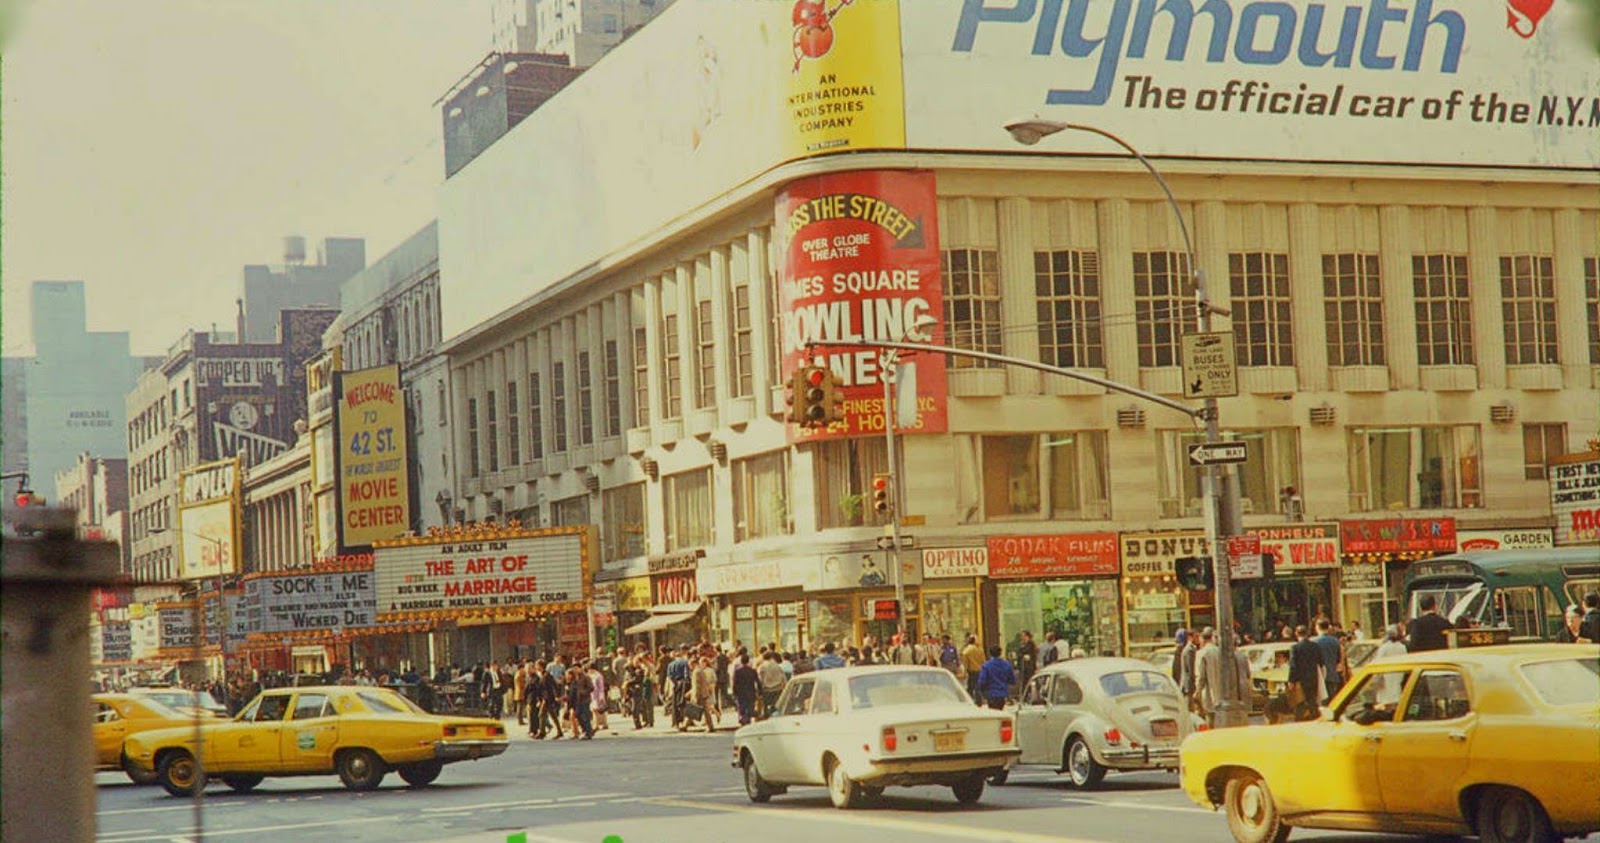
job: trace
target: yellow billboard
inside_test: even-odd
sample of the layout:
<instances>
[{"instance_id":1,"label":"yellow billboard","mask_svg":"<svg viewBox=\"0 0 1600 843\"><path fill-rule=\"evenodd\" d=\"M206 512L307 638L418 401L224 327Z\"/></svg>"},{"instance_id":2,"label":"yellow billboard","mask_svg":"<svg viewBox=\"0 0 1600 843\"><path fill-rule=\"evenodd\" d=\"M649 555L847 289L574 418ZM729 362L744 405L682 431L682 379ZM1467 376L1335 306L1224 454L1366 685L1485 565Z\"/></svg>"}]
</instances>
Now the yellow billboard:
<instances>
[{"instance_id":1,"label":"yellow billboard","mask_svg":"<svg viewBox=\"0 0 1600 843\"><path fill-rule=\"evenodd\" d=\"M795 158L847 150L905 147L905 122L900 39L900 0L798 0L786 8L790 33L782 60L787 82L785 87L784 158ZM781 45L785 39L775 38L773 43Z\"/></svg>"},{"instance_id":2,"label":"yellow billboard","mask_svg":"<svg viewBox=\"0 0 1600 843\"><path fill-rule=\"evenodd\" d=\"M398 366L391 365L335 374L334 387L336 395L335 427L340 546L346 548L370 545L374 541L402 536L410 527L405 402L398 380Z\"/></svg>"},{"instance_id":3,"label":"yellow billboard","mask_svg":"<svg viewBox=\"0 0 1600 843\"><path fill-rule=\"evenodd\" d=\"M180 473L177 530L180 579L197 579L236 574L240 572L240 503L242 466L239 457L199 465Z\"/></svg>"}]
</instances>

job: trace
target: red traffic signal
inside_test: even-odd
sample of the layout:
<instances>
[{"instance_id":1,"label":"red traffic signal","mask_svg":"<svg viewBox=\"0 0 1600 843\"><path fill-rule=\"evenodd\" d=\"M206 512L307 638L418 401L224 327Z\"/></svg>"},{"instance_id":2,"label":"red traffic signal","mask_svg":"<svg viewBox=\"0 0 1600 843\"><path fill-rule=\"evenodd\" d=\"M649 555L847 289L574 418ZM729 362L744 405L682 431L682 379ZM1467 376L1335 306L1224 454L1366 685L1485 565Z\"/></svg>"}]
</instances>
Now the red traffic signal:
<instances>
[{"instance_id":1,"label":"red traffic signal","mask_svg":"<svg viewBox=\"0 0 1600 843\"><path fill-rule=\"evenodd\" d=\"M873 506L874 510L882 515L889 512L891 507L890 496L890 475L886 473L879 473L874 475L871 482Z\"/></svg>"},{"instance_id":2,"label":"red traffic signal","mask_svg":"<svg viewBox=\"0 0 1600 843\"><path fill-rule=\"evenodd\" d=\"M45 502L44 498L36 494L30 490L21 490L16 495L14 501L15 505L20 508L43 506Z\"/></svg>"}]
</instances>

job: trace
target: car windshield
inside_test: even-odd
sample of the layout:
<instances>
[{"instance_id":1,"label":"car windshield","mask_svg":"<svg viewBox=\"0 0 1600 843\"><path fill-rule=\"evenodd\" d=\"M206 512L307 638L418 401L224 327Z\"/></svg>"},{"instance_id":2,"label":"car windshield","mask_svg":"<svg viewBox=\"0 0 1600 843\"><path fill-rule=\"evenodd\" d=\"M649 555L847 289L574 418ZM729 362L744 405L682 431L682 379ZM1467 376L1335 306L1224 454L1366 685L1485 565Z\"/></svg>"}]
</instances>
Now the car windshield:
<instances>
[{"instance_id":1,"label":"car windshield","mask_svg":"<svg viewBox=\"0 0 1600 843\"><path fill-rule=\"evenodd\" d=\"M377 689L359 691L357 695L367 706L372 712L383 714L392 713L403 714L407 713L416 714L427 714L427 712L405 697L393 691Z\"/></svg>"},{"instance_id":2,"label":"car windshield","mask_svg":"<svg viewBox=\"0 0 1600 843\"><path fill-rule=\"evenodd\" d=\"M1542 700L1548 704L1561 706L1582 704L1592 707L1600 703L1600 658L1572 658L1553 661L1536 662L1520 666L1520 670Z\"/></svg>"},{"instance_id":3,"label":"car windshield","mask_svg":"<svg viewBox=\"0 0 1600 843\"><path fill-rule=\"evenodd\" d=\"M948 672L918 670L874 673L853 677L848 681L852 708L859 709L937 702L969 702L962 690Z\"/></svg>"},{"instance_id":4,"label":"car windshield","mask_svg":"<svg viewBox=\"0 0 1600 843\"><path fill-rule=\"evenodd\" d=\"M219 710L224 707L207 692L203 691L197 692L178 689L144 692L142 695L170 707L195 707L212 710Z\"/></svg>"},{"instance_id":5,"label":"car windshield","mask_svg":"<svg viewBox=\"0 0 1600 843\"><path fill-rule=\"evenodd\" d=\"M1164 692L1175 690L1171 680L1165 675L1152 671L1121 671L1102 675L1099 680L1102 689L1108 695L1114 697L1135 693Z\"/></svg>"},{"instance_id":6,"label":"car windshield","mask_svg":"<svg viewBox=\"0 0 1600 843\"><path fill-rule=\"evenodd\" d=\"M1421 597L1434 596L1440 614L1456 625L1463 617L1480 622L1484 621L1484 610L1487 604L1487 592L1482 582L1472 581L1449 582L1413 587L1411 594L1411 617L1421 615Z\"/></svg>"}]
</instances>

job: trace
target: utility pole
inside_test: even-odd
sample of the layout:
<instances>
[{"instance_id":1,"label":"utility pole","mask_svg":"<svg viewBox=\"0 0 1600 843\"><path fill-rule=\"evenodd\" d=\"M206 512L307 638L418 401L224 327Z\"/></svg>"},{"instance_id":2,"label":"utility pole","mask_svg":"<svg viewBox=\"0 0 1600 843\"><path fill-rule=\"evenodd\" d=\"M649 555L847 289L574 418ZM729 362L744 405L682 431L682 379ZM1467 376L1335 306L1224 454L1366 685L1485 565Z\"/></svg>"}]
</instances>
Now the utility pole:
<instances>
[{"instance_id":1,"label":"utility pole","mask_svg":"<svg viewBox=\"0 0 1600 843\"><path fill-rule=\"evenodd\" d=\"M893 409L894 401L894 384L900 353L894 349L883 351L880 357L880 377L883 387L883 410L887 461L890 478L890 496L889 519L891 546L889 553L895 595L897 630L903 637L906 632L904 582L901 563L899 523L903 497L903 476L897 457L896 439L894 434L895 422Z\"/></svg>"}]
</instances>

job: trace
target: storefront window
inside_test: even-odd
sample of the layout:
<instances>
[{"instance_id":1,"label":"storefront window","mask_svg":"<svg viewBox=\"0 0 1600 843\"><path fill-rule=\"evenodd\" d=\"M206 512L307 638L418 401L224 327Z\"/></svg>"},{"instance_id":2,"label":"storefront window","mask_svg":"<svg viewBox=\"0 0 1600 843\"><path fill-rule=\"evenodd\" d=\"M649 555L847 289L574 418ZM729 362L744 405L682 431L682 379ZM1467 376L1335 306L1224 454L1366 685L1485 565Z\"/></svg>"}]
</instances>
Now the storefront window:
<instances>
[{"instance_id":1,"label":"storefront window","mask_svg":"<svg viewBox=\"0 0 1600 843\"><path fill-rule=\"evenodd\" d=\"M848 595L822 598L812 598L808 603L809 637L812 650L820 652L824 644L848 645L854 643L854 632L851 599Z\"/></svg>"},{"instance_id":2,"label":"storefront window","mask_svg":"<svg viewBox=\"0 0 1600 843\"><path fill-rule=\"evenodd\" d=\"M949 592L923 592L923 612L922 617L927 633L936 636L950 635L955 642L962 642L968 634L978 634L976 594L972 590Z\"/></svg>"},{"instance_id":3,"label":"storefront window","mask_svg":"<svg viewBox=\"0 0 1600 843\"><path fill-rule=\"evenodd\" d=\"M1036 643L1042 646L1048 631L1067 641L1070 648L1084 650L1089 656L1116 655L1122 653L1121 620L1117 611L1117 580L1101 579L998 584L999 625L1003 645L1008 653L1015 653L1023 630L1031 632Z\"/></svg>"},{"instance_id":4,"label":"storefront window","mask_svg":"<svg viewBox=\"0 0 1600 843\"><path fill-rule=\"evenodd\" d=\"M1244 631L1258 637L1268 630L1279 631L1285 626L1310 625L1320 616L1333 617L1331 573L1280 576L1269 583L1236 583L1234 593L1235 616Z\"/></svg>"},{"instance_id":5,"label":"storefront window","mask_svg":"<svg viewBox=\"0 0 1600 843\"><path fill-rule=\"evenodd\" d=\"M1127 648L1129 657L1140 658L1160 647L1170 645L1177 630L1187 626L1184 593L1173 574L1133 578L1124 584L1124 603L1127 622Z\"/></svg>"}]
</instances>

